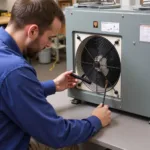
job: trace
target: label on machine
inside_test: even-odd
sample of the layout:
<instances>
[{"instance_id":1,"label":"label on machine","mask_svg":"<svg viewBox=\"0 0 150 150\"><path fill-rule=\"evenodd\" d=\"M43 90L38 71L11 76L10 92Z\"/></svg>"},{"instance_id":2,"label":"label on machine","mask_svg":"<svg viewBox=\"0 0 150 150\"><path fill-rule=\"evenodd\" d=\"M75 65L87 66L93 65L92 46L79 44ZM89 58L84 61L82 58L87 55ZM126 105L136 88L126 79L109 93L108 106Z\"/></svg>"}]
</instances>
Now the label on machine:
<instances>
[{"instance_id":1,"label":"label on machine","mask_svg":"<svg viewBox=\"0 0 150 150\"><path fill-rule=\"evenodd\" d=\"M120 31L119 27L119 23L111 22L101 22L101 31L106 32L115 33L119 33Z\"/></svg>"},{"instance_id":2,"label":"label on machine","mask_svg":"<svg viewBox=\"0 0 150 150\"><path fill-rule=\"evenodd\" d=\"M150 25L140 25L140 41L143 42L150 42Z\"/></svg>"}]
</instances>

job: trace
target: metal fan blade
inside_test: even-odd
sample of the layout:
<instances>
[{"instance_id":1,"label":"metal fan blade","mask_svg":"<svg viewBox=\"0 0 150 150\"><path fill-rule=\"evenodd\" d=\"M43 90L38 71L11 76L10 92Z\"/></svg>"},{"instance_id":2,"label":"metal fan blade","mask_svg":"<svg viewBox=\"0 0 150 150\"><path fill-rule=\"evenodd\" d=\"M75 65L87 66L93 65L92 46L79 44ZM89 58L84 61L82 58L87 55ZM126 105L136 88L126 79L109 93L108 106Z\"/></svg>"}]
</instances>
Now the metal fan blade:
<instances>
[{"instance_id":1,"label":"metal fan blade","mask_svg":"<svg viewBox=\"0 0 150 150\"><path fill-rule=\"evenodd\" d=\"M112 51L114 46L118 44L119 44L119 40L118 40L116 41L115 42L113 46L112 44L112 48L111 46L110 51L109 49L103 57L102 57L100 61L105 57Z\"/></svg>"},{"instance_id":2,"label":"metal fan blade","mask_svg":"<svg viewBox=\"0 0 150 150\"><path fill-rule=\"evenodd\" d=\"M91 58L94 60L93 56L92 56L86 46L83 48L85 48ZM81 38L78 34L77 36L77 39L81 42L82 42Z\"/></svg>"},{"instance_id":3,"label":"metal fan blade","mask_svg":"<svg viewBox=\"0 0 150 150\"><path fill-rule=\"evenodd\" d=\"M92 56L89 51L85 46L85 48L92 59L93 60L94 60L93 56Z\"/></svg>"},{"instance_id":4,"label":"metal fan blade","mask_svg":"<svg viewBox=\"0 0 150 150\"><path fill-rule=\"evenodd\" d=\"M82 61L81 63L89 65L93 65L93 63L88 62L84 62Z\"/></svg>"}]
</instances>

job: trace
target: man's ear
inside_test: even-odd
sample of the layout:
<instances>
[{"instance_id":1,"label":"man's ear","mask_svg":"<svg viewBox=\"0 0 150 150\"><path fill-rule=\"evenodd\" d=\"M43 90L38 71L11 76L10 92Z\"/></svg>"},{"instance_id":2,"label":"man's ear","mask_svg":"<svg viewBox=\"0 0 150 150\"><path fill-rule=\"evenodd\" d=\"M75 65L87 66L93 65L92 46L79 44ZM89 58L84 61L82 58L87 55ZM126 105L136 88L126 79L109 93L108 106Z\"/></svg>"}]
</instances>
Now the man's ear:
<instances>
[{"instance_id":1,"label":"man's ear","mask_svg":"<svg viewBox=\"0 0 150 150\"><path fill-rule=\"evenodd\" d=\"M39 33L39 29L37 25L33 24L34 25L30 25L28 28L28 30L27 34L30 39L34 40L38 37Z\"/></svg>"}]
</instances>

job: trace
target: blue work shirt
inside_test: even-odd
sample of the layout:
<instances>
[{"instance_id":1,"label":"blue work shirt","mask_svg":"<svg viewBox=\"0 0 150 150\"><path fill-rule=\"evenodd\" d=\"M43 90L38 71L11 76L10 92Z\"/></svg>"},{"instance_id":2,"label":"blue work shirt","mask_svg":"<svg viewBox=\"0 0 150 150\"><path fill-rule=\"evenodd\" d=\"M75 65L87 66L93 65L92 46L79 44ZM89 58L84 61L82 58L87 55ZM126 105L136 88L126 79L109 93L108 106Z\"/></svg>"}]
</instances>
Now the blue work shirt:
<instances>
[{"instance_id":1,"label":"blue work shirt","mask_svg":"<svg viewBox=\"0 0 150 150\"><path fill-rule=\"evenodd\" d=\"M101 123L99 119L95 116L91 116L82 120L65 119L57 115L52 105L47 102L46 97L56 92L56 88L54 82L51 80L44 82L40 82L37 78L36 73L33 67L24 59L22 54L19 48L16 43L10 35L2 28L0 28L0 150L28 150L29 141L31 136L42 143L50 146L56 148L58 148L74 144L77 144L85 141L98 131L101 127Z\"/></svg>"}]
</instances>

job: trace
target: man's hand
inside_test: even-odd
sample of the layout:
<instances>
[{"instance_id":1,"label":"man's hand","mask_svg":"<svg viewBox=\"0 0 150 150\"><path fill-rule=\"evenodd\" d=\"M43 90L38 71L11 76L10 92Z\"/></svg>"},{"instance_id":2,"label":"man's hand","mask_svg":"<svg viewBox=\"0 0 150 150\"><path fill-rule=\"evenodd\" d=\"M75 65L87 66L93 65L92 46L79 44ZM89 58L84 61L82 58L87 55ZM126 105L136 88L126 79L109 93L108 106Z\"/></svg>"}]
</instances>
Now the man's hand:
<instances>
[{"instance_id":1,"label":"man's hand","mask_svg":"<svg viewBox=\"0 0 150 150\"><path fill-rule=\"evenodd\" d=\"M101 103L93 112L92 115L98 117L101 121L103 127L107 126L111 121L111 111L109 110L107 105L104 105L103 108Z\"/></svg>"},{"instance_id":2,"label":"man's hand","mask_svg":"<svg viewBox=\"0 0 150 150\"><path fill-rule=\"evenodd\" d=\"M62 91L66 89L75 87L76 83L77 85L78 80L71 76L69 75L73 72L71 71L67 71L63 73L53 80L56 86L56 91Z\"/></svg>"}]
</instances>

